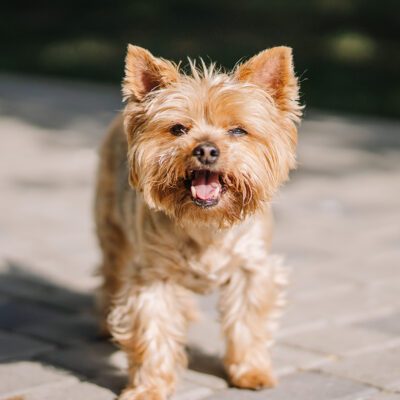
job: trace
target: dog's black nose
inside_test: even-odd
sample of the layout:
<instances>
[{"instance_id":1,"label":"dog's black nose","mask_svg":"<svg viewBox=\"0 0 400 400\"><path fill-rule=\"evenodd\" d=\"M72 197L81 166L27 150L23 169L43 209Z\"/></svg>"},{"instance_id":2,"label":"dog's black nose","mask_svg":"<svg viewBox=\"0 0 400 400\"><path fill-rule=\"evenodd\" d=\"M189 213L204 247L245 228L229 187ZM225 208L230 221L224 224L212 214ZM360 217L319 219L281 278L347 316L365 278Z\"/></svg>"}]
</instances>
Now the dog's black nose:
<instances>
[{"instance_id":1,"label":"dog's black nose","mask_svg":"<svg viewBox=\"0 0 400 400\"><path fill-rule=\"evenodd\" d=\"M218 148L217 148L215 144L208 142L200 144L193 149L192 155L198 159L202 164L207 165L212 164L216 162L218 158L220 153Z\"/></svg>"}]
</instances>

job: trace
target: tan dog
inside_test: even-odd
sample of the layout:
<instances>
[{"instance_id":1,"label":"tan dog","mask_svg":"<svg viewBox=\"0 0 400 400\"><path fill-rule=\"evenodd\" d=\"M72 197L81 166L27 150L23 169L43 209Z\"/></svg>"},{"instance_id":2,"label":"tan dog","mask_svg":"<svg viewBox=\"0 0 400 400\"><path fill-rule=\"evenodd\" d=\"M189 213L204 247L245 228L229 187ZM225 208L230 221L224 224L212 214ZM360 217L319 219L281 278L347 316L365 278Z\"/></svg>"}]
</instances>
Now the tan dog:
<instances>
[{"instance_id":1,"label":"tan dog","mask_svg":"<svg viewBox=\"0 0 400 400\"><path fill-rule=\"evenodd\" d=\"M297 137L296 123L300 121L301 111L298 101L298 83L293 70L291 50L283 46L263 51L228 74L217 71L213 65L197 67L191 61L189 74L180 73L179 67L166 60L154 57L144 49L130 45L128 49L123 94L127 104L122 117L117 118L102 147L96 199L97 230L103 255L102 272L104 279L102 290L102 306L108 329L127 355L129 362L129 385L119 398L125 400L164 400L174 391L177 370L187 362L184 349L187 326L194 314L190 291L202 293L219 288L221 321L226 340L225 366L232 384L239 387L256 389L275 385L268 348L272 342L272 331L282 303L282 285L286 282L278 263L269 253L272 221L269 203L273 194L295 166L295 153Z\"/></svg>"}]
</instances>

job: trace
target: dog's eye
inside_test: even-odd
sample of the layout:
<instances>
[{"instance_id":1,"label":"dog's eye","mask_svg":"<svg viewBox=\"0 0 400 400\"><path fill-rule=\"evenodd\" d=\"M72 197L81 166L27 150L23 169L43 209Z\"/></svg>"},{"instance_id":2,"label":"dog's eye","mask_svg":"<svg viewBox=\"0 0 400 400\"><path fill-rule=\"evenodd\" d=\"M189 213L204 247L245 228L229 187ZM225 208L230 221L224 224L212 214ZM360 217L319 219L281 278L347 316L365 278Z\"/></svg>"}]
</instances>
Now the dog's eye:
<instances>
[{"instance_id":1,"label":"dog's eye","mask_svg":"<svg viewBox=\"0 0 400 400\"><path fill-rule=\"evenodd\" d=\"M247 131L244 129L240 127L235 127L237 128L233 128L229 130L228 129L228 133L233 136L243 136L247 134Z\"/></svg>"},{"instance_id":2,"label":"dog's eye","mask_svg":"<svg viewBox=\"0 0 400 400\"><path fill-rule=\"evenodd\" d=\"M170 132L174 135L176 136L180 136L184 134L188 133L189 130L190 129L181 124L175 124L170 128Z\"/></svg>"}]
</instances>

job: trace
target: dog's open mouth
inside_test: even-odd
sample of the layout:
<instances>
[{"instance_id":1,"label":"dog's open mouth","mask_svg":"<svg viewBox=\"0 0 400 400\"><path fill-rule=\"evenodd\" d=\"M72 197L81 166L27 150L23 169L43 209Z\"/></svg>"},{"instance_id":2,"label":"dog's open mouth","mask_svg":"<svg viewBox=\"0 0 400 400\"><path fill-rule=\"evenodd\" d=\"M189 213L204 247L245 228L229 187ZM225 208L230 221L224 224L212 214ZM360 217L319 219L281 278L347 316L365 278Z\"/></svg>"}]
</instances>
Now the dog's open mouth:
<instances>
[{"instance_id":1,"label":"dog's open mouth","mask_svg":"<svg viewBox=\"0 0 400 400\"><path fill-rule=\"evenodd\" d=\"M192 200L195 204L201 207L210 207L215 206L219 202L221 195L224 191L224 187L222 177L220 173L208 170L194 170L189 174L189 178L187 182L188 189L190 189Z\"/></svg>"}]
</instances>

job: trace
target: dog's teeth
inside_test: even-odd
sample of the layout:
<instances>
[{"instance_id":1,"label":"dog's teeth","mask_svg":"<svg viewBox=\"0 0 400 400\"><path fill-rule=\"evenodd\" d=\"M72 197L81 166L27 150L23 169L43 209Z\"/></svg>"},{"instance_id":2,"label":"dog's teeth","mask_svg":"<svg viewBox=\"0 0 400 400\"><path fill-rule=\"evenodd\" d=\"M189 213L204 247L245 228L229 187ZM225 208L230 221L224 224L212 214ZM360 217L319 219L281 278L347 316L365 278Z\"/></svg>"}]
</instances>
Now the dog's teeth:
<instances>
[{"instance_id":1,"label":"dog's teeth","mask_svg":"<svg viewBox=\"0 0 400 400\"><path fill-rule=\"evenodd\" d=\"M191 193L194 199L195 197L196 199L196 188L193 186L191 186Z\"/></svg>"}]
</instances>

